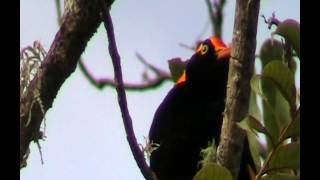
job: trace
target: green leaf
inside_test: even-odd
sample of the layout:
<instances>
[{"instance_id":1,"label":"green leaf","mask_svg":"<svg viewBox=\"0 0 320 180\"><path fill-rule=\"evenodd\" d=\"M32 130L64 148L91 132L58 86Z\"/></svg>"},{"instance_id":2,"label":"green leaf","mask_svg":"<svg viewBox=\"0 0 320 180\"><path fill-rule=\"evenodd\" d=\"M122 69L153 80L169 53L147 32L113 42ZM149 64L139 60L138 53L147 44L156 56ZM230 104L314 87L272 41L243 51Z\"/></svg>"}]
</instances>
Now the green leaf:
<instances>
[{"instance_id":1,"label":"green leaf","mask_svg":"<svg viewBox=\"0 0 320 180\"><path fill-rule=\"evenodd\" d=\"M296 74L297 70L297 65L298 67L296 59L298 58L292 58L292 60L290 62L290 70L294 73L292 74Z\"/></svg>"},{"instance_id":2,"label":"green leaf","mask_svg":"<svg viewBox=\"0 0 320 180\"><path fill-rule=\"evenodd\" d=\"M169 67L172 77L174 81L174 82L178 81L180 77L181 77L184 72L186 64L186 62L184 62L179 58L174 58L170 60L168 60Z\"/></svg>"},{"instance_id":3,"label":"green leaf","mask_svg":"<svg viewBox=\"0 0 320 180\"><path fill-rule=\"evenodd\" d=\"M215 163L208 163L207 165L202 167L197 173L193 179L194 180L232 180L232 176L229 170Z\"/></svg>"},{"instance_id":4,"label":"green leaf","mask_svg":"<svg viewBox=\"0 0 320 180\"><path fill-rule=\"evenodd\" d=\"M271 139L267 139L269 152L272 149L273 145L277 143L279 139L280 134L282 131L288 124L291 121L290 110L289 104L279 91L272 83L267 84L265 80L264 82L264 88L266 89L267 85L269 86L268 89L269 91L264 92L268 98L268 101L264 100L263 103L263 115L264 115L263 119L265 127L270 134ZM273 85L274 89L270 89L273 87L269 87Z\"/></svg>"},{"instance_id":5,"label":"green leaf","mask_svg":"<svg viewBox=\"0 0 320 180\"><path fill-rule=\"evenodd\" d=\"M263 67L269 63L270 61L275 60L282 60L284 55L284 50L282 45L281 42L275 39L267 39L262 45L260 52L260 57L262 64Z\"/></svg>"},{"instance_id":6,"label":"green leaf","mask_svg":"<svg viewBox=\"0 0 320 180\"><path fill-rule=\"evenodd\" d=\"M274 108L276 104L277 90L273 83L269 80L271 79L264 78L261 76L257 81L259 80L261 82L255 82L261 84L261 92L259 93L263 94L262 102L263 120L264 124L266 128L270 134L271 138L267 138L268 151L269 153L272 149L274 144L274 139L278 139L280 133L280 129L277 116L276 109ZM264 69L267 64L263 64L262 68ZM268 61L269 61L268 64L271 60L271 57Z\"/></svg>"},{"instance_id":7,"label":"green leaf","mask_svg":"<svg viewBox=\"0 0 320 180\"><path fill-rule=\"evenodd\" d=\"M207 147L203 149L201 149L200 154L202 158L202 160L200 162L202 166L206 166L209 163L211 163L215 161L216 155L216 147L214 137L212 141L213 142L209 142Z\"/></svg>"},{"instance_id":8,"label":"green leaf","mask_svg":"<svg viewBox=\"0 0 320 180\"><path fill-rule=\"evenodd\" d=\"M269 174L261 178L261 180L298 180L301 178L299 177L291 174L281 173L271 173L273 174Z\"/></svg>"},{"instance_id":9,"label":"green leaf","mask_svg":"<svg viewBox=\"0 0 320 180\"><path fill-rule=\"evenodd\" d=\"M271 138L267 138L268 151L269 153L272 149L275 143L274 141L279 138L281 127L280 129L279 125L274 108L267 102L265 101L263 101L263 120L266 128L270 134Z\"/></svg>"},{"instance_id":10,"label":"green leaf","mask_svg":"<svg viewBox=\"0 0 320 180\"><path fill-rule=\"evenodd\" d=\"M252 131L248 131L246 132L249 144L250 151L254 162L255 164L256 169L259 170L261 165L260 154L261 150L261 146L258 138Z\"/></svg>"},{"instance_id":11,"label":"green leaf","mask_svg":"<svg viewBox=\"0 0 320 180\"><path fill-rule=\"evenodd\" d=\"M269 169L296 169L300 167L300 142L295 142L290 144L280 145L280 146L276 151L270 160Z\"/></svg>"},{"instance_id":12,"label":"green leaf","mask_svg":"<svg viewBox=\"0 0 320 180\"><path fill-rule=\"evenodd\" d=\"M260 108L258 107L257 100L257 93L256 95L254 91L251 91L250 98L249 113L247 114L249 114L257 119L262 119Z\"/></svg>"},{"instance_id":13,"label":"green leaf","mask_svg":"<svg viewBox=\"0 0 320 180\"><path fill-rule=\"evenodd\" d=\"M282 94L287 100L289 103L291 107L296 105L295 104L296 96L295 81L293 72L280 61L273 61L269 63L268 63L263 70L262 76L268 78L274 82L279 89Z\"/></svg>"},{"instance_id":14,"label":"green leaf","mask_svg":"<svg viewBox=\"0 0 320 180\"><path fill-rule=\"evenodd\" d=\"M267 133L268 135L267 129L261 124L259 120L258 120L254 117L250 115L249 114L247 121L248 121L248 125L252 128L258 131L258 132L266 134Z\"/></svg>"},{"instance_id":15,"label":"green leaf","mask_svg":"<svg viewBox=\"0 0 320 180\"><path fill-rule=\"evenodd\" d=\"M272 138L267 130L258 120L253 117L249 115L241 121L242 122L237 123L239 127L246 131L247 136L248 138L251 154L252 156L257 169L259 169L261 164L260 162L260 158L261 146L259 141L258 140L258 134L254 131L252 130L254 129L265 134L268 138Z\"/></svg>"},{"instance_id":16,"label":"green leaf","mask_svg":"<svg viewBox=\"0 0 320 180\"><path fill-rule=\"evenodd\" d=\"M295 119L290 123L287 132L286 130L285 138L294 137L300 136L300 108L297 112Z\"/></svg>"},{"instance_id":17,"label":"green leaf","mask_svg":"<svg viewBox=\"0 0 320 180\"><path fill-rule=\"evenodd\" d=\"M262 76L260 75L255 75L251 78L250 83L251 89L263 99L266 100L267 98L264 94L262 90L262 87L261 82Z\"/></svg>"},{"instance_id":18,"label":"green leaf","mask_svg":"<svg viewBox=\"0 0 320 180\"><path fill-rule=\"evenodd\" d=\"M296 52L299 58L300 58L300 23L295 20L291 19L287 19L279 24L274 34L278 34L282 36L291 44L293 48Z\"/></svg>"},{"instance_id":19,"label":"green leaf","mask_svg":"<svg viewBox=\"0 0 320 180\"><path fill-rule=\"evenodd\" d=\"M280 133L287 124L291 119L290 114L290 107L286 99L282 95L280 91L280 86L276 84L278 80L272 80L277 77L276 73L273 73L271 68L273 63L282 63L279 61L272 61L266 66L269 66L269 71L267 68L267 73L260 75L255 75L251 80L251 86L252 90L262 97L263 109L263 120L265 127L270 134L269 138L267 140L269 153L276 141L279 137ZM281 79L278 84L282 83ZM280 69L282 68L277 68Z\"/></svg>"},{"instance_id":20,"label":"green leaf","mask_svg":"<svg viewBox=\"0 0 320 180\"><path fill-rule=\"evenodd\" d=\"M257 136L257 135L258 134L253 131L252 130L252 129L249 124L249 117L248 116L246 117L241 121L236 124L242 129L248 132L252 132Z\"/></svg>"}]
</instances>

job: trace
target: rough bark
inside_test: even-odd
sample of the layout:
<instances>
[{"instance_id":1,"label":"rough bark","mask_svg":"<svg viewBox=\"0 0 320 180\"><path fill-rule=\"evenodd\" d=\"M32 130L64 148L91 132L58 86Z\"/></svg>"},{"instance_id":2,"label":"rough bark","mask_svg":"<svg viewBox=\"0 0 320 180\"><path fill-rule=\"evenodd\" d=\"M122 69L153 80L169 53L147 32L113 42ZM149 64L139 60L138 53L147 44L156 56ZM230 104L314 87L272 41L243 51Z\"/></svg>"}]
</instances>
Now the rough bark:
<instances>
[{"instance_id":1,"label":"rough bark","mask_svg":"<svg viewBox=\"0 0 320 180\"><path fill-rule=\"evenodd\" d=\"M27 94L23 97L21 97L20 108L20 169L25 161L30 142L39 138L39 130L45 114L41 110L40 105L36 102L32 107L31 105L34 100L34 92L39 91L41 101L44 107L45 112L50 108L62 84L76 68L80 56L84 50L88 41L96 31L101 22L101 17L97 0L88 1L86 0L70 0L65 2L65 11L60 29L57 33L48 53L35 78L30 83ZM26 123L29 121L28 126Z\"/></svg>"},{"instance_id":2,"label":"rough bark","mask_svg":"<svg viewBox=\"0 0 320 180\"><path fill-rule=\"evenodd\" d=\"M260 0L237 0L236 5L235 19L233 35L232 48L229 70L227 90L227 96L221 135L221 140L217 152L217 160L219 164L229 169L234 178L237 179L243 146L244 138L244 132L235 124L242 120L247 115L249 107L250 89L250 80L252 76L254 68L254 64L256 44L256 38L258 17L260 4Z\"/></svg>"}]
</instances>

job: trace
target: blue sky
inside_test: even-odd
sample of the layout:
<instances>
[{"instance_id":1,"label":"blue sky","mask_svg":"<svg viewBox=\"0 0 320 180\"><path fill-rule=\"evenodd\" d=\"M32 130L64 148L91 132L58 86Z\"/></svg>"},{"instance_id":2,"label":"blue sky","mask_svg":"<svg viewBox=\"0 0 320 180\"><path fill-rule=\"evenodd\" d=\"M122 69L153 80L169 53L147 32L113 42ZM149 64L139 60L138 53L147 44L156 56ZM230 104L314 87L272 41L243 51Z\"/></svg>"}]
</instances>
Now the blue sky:
<instances>
[{"instance_id":1,"label":"blue sky","mask_svg":"<svg viewBox=\"0 0 320 180\"><path fill-rule=\"evenodd\" d=\"M66 81L61 88L52 108L46 113L47 125L47 140L41 143L45 164L41 165L40 157L36 145L32 144L27 168L22 169L20 173L21 180L37 179L48 180L69 180L73 179L82 180L103 180L107 179L114 180L121 180L126 179L139 180L143 178L132 156L127 142L115 91L112 87L100 91L91 86L81 73L78 68ZM142 72L146 69L138 62L134 52L139 52L151 63L163 69L168 70L167 60L176 57L186 59L193 54L190 50L180 47L179 43L192 45L203 29L209 22L207 9L205 1L164 0L158 1L142 0L138 1L124 0L117 0L112 8L111 14L113 18L117 42L122 61L124 80L128 82L140 82L142 78ZM20 48L30 45L38 39L48 51L58 29L54 1L32 0L20 0ZM173 84L171 82L167 82L157 89L143 92L128 92L127 97L136 135L140 143L144 144L143 136L147 136L154 112ZM97 78L101 77L113 77L113 70L107 49L107 42L104 27L100 26L97 32L88 44L83 56L86 64ZM277 17L281 20L292 18L300 21L300 0L262 0L260 12L268 17L275 11ZM235 1L228 0L224 11L225 17L223 28L223 38L227 44L231 42L235 5ZM259 17L257 48L257 53L264 39L269 38L271 32ZM209 26L202 38L210 37L211 31Z\"/></svg>"}]
</instances>

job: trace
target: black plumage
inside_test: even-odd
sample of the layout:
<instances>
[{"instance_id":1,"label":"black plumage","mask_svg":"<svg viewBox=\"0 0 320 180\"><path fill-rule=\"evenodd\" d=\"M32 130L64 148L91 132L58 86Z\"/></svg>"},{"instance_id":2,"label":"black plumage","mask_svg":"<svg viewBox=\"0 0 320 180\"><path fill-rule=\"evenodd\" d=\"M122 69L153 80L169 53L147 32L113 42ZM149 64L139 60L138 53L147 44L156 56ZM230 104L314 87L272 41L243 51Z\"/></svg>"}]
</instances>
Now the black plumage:
<instances>
[{"instance_id":1,"label":"black plumage","mask_svg":"<svg viewBox=\"0 0 320 180\"><path fill-rule=\"evenodd\" d=\"M149 137L152 142L160 144L159 148L152 152L150 159L150 166L160 180L191 180L200 168L199 162L201 159L200 151L208 146L208 142L214 138L218 145L221 128L225 103L228 69L229 64L228 57L218 59L218 53L221 52L224 45L215 37L203 41L195 54L188 60L186 68L186 80L180 82L173 87L158 108L154 116L153 122L149 133ZM245 144L239 178L244 180L249 179L249 175L247 171L247 164L253 164L247 141Z\"/></svg>"}]
</instances>

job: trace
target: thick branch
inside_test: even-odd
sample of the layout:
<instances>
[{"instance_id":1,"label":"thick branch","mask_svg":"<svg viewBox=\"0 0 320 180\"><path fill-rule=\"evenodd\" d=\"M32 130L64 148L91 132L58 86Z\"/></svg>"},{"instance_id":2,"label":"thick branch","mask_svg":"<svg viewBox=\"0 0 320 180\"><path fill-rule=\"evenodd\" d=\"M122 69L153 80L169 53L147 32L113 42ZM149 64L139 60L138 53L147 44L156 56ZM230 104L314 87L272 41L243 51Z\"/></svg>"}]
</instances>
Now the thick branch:
<instances>
[{"instance_id":1,"label":"thick branch","mask_svg":"<svg viewBox=\"0 0 320 180\"><path fill-rule=\"evenodd\" d=\"M157 77L152 79L148 79L147 82L144 82L140 84L126 83L124 83L124 85L125 89L135 91L135 90L139 90L139 91L152 89L158 87L164 83L162 82L168 81L166 80L171 80L171 76L166 72L152 65L145 61L143 57L139 54L137 53L136 55L140 61L154 72L157 76ZM107 86L115 87L116 85L114 79L108 78L96 79L90 72L86 67L82 59L80 59L79 64L80 69L91 84L95 86L96 88L101 89L102 89ZM61 24L61 15L60 0L56 0L55 2L57 13L57 21L60 26Z\"/></svg>"},{"instance_id":2,"label":"thick branch","mask_svg":"<svg viewBox=\"0 0 320 180\"><path fill-rule=\"evenodd\" d=\"M111 57L114 69L115 80L117 85L116 88L118 95L118 100L122 115L122 117L125 128L127 135L127 139L134 157L144 177L149 180L155 180L156 178L154 174L151 170L146 163L143 152L141 151L136 139L133 128L132 122L127 105L126 94L124 87L122 76L122 72L121 68L120 57L117 48L114 33L112 21L109 10L106 7L104 0L100 0L100 6L101 4L104 19L104 23L107 33L109 44L109 53Z\"/></svg>"},{"instance_id":3,"label":"thick branch","mask_svg":"<svg viewBox=\"0 0 320 180\"><path fill-rule=\"evenodd\" d=\"M79 0L75 1L71 0L68 5L63 17L62 25L57 33L48 53L35 78L31 82L28 88L28 92L25 97L21 97L20 112L20 167L27 153L29 145L31 141L38 138L37 136L44 114L41 110L39 103L35 103L31 106L35 96L34 92L39 92L41 101L44 106L45 112L51 107L54 99L63 83L75 69L79 58L85 48L87 43L94 33L101 22L97 0L88 1L86 0ZM27 123L30 115L30 122L26 126L26 121Z\"/></svg>"},{"instance_id":4,"label":"thick branch","mask_svg":"<svg viewBox=\"0 0 320 180\"><path fill-rule=\"evenodd\" d=\"M145 66L156 74L156 78L148 79L144 82L140 83L124 83L124 88L128 90L136 91L149 90L158 87L164 83L166 81L168 81L172 79L170 75L166 72L145 61L141 55L137 54L138 58ZM108 86L115 87L117 85L114 79L108 78L104 78L96 79L88 69L82 60L80 60L79 65L80 69L91 84L95 86L96 88L101 89L102 89Z\"/></svg>"},{"instance_id":5,"label":"thick branch","mask_svg":"<svg viewBox=\"0 0 320 180\"><path fill-rule=\"evenodd\" d=\"M260 0L237 0L236 4L235 21L233 35L233 42L229 70L227 90L227 96L222 129L221 140L218 148L217 155L218 163L230 170L234 178L237 179L243 146L244 138L244 132L235 124L240 121L247 115L249 107L250 87L250 80L252 76L254 68L254 64L256 44L256 38L258 17L260 4Z\"/></svg>"}]
</instances>

